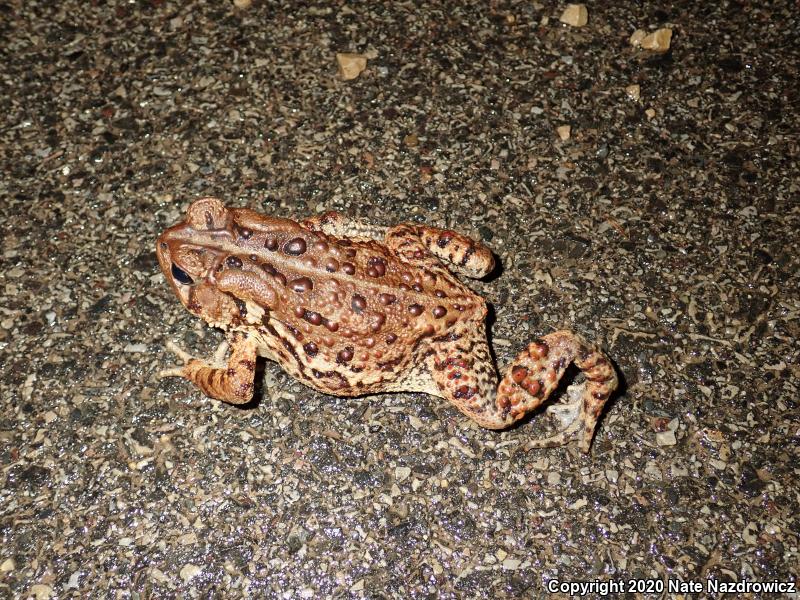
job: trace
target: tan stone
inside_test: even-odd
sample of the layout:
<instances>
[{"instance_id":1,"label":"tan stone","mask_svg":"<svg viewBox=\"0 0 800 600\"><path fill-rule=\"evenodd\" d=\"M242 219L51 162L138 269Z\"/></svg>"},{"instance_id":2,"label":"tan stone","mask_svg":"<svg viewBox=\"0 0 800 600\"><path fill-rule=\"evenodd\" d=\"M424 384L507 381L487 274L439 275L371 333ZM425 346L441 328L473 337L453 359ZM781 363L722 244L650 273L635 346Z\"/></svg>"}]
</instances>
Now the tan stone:
<instances>
[{"instance_id":1,"label":"tan stone","mask_svg":"<svg viewBox=\"0 0 800 600\"><path fill-rule=\"evenodd\" d=\"M637 47L641 46L641 42L647 35L645 31L641 29L638 29L633 32L629 39L629 42L632 46Z\"/></svg>"},{"instance_id":2,"label":"tan stone","mask_svg":"<svg viewBox=\"0 0 800 600\"><path fill-rule=\"evenodd\" d=\"M233 0L233 3L235 7L241 9L245 9L249 8L252 4L252 0Z\"/></svg>"},{"instance_id":3,"label":"tan stone","mask_svg":"<svg viewBox=\"0 0 800 600\"><path fill-rule=\"evenodd\" d=\"M337 53L336 56L340 76L345 80L351 80L356 78L366 69L367 61L367 57L361 54L353 53Z\"/></svg>"},{"instance_id":4,"label":"tan stone","mask_svg":"<svg viewBox=\"0 0 800 600\"><path fill-rule=\"evenodd\" d=\"M668 28L661 28L652 33L648 34L641 42L641 46L642 48L650 51L663 53L669 50L672 36L672 30Z\"/></svg>"},{"instance_id":5,"label":"tan stone","mask_svg":"<svg viewBox=\"0 0 800 600\"><path fill-rule=\"evenodd\" d=\"M563 142L569 139L571 135L571 126L567 125L558 126L556 130L559 137Z\"/></svg>"},{"instance_id":6,"label":"tan stone","mask_svg":"<svg viewBox=\"0 0 800 600\"><path fill-rule=\"evenodd\" d=\"M629 98L634 101L638 101L640 98L640 85L636 84L633 84L626 87L625 91Z\"/></svg>"},{"instance_id":7,"label":"tan stone","mask_svg":"<svg viewBox=\"0 0 800 600\"><path fill-rule=\"evenodd\" d=\"M588 21L588 12L586 6L583 4L568 4L560 18L560 22L576 27L582 27L586 25Z\"/></svg>"}]
</instances>

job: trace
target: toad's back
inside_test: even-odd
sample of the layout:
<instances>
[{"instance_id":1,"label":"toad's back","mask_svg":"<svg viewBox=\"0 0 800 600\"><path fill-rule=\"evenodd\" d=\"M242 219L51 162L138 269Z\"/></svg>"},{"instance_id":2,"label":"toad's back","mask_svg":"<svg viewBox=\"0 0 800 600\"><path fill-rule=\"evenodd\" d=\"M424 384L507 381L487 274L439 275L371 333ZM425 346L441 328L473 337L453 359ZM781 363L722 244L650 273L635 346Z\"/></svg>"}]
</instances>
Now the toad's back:
<instances>
[{"instance_id":1,"label":"toad's back","mask_svg":"<svg viewBox=\"0 0 800 600\"><path fill-rule=\"evenodd\" d=\"M159 241L160 255L186 273L193 283L188 287L173 279L173 286L188 308L215 326L257 335L261 353L282 364L292 375L322 390L341 394L364 393L391 389L397 374L405 371L428 340L445 335L456 324L472 318L483 321L485 303L443 268L422 268L407 263L383 243L364 239L340 239L303 226L291 220L267 217L246 209L228 209L217 215L211 209L165 231Z\"/></svg>"}]
</instances>

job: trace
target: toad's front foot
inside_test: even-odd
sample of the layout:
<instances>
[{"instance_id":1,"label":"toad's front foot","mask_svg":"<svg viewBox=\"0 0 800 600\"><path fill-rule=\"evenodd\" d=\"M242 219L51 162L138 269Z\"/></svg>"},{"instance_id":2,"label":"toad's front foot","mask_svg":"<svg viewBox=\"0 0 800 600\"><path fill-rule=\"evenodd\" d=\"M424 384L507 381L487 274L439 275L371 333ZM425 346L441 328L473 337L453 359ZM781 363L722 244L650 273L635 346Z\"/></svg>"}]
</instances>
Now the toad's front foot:
<instances>
[{"instance_id":1,"label":"toad's front foot","mask_svg":"<svg viewBox=\"0 0 800 600\"><path fill-rule=\"evenodd\" d=\"M194 383L208 396L234 404L245 404L252 398L256 359L256 344L245 334L236 334L233 338L231 346L232 350L227 363L223 360L229 349L228 342L223 342L217 349L210 363L193 357L172 342L166 342L167 349L177 355L184 365L163 370L158 373L159 378L175 376L184 378Z\"/></svg>"}]
</instances>

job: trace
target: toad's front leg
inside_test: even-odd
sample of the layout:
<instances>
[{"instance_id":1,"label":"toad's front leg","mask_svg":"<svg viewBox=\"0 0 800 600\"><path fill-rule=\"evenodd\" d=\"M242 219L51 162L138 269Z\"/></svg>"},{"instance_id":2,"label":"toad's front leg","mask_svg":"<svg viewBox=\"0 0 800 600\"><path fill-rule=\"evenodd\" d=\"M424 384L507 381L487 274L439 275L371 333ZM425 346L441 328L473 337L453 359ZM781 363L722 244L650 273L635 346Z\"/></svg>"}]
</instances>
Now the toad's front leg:
<instances>
[{"instance_id":1,"label":"toad's front leg","mask_svg":"<svg viewBox=\"0 0 800 600\"><path fill-rule=\"evenodd\" d=\"M214 355L213 365L189 355L173 344L168 344L168 348L186 363L182 366L164 370L159 373L159 377L177 376L187 379L199 387L205 395L233 404L245 404L252 399L257 349L255 341L248 334L236 332L231 337L230 343L231 353L226 365L222 362L227 349L227 344L223 343Z\"/></svg>"}]
</instances>

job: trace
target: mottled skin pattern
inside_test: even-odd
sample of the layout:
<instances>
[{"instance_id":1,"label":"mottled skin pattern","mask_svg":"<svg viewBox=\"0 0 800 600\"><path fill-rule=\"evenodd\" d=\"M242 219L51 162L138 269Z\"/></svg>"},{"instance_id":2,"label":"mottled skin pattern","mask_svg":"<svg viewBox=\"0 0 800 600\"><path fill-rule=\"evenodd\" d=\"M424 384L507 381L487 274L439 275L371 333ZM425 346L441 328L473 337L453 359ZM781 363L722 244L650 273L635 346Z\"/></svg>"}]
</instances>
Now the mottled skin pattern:
<instances>
[{"instance_id":1,"label":"mottled skin pattern","mask_svg":"<svg viewBox=\"0 0 800 600\"><path fill-rule=\"evenodd\" d=\"M567 427L555 436L529 442L526 447L549 447L564 444L577 435L580 449L587 453L603 406L617 385L616 373L607 357L576 335L565 331L552 333L531 344L509 366L499 384L487 343L484 323L487 311L485 302L461 283L452 272L475 278L486 276L495 265L489 249L455 232L410 223L388 228L350 221L333 212L300 222L270 217L245 209L228 208L215 198L203 198L190 205L184 221L166 230L157 241L157 254L163 272L186 308L212 325L228 331L230 343L222 345L211 362L194 358L173 345L169 346L186 364L161 372L162 376L181 376L193 382L207 395L234 404L247 403L252 397L256 356L263 356L280 364L289 374L310 387L339 397L398 391L418 391L445 398L484 428L504 429L541 404L556 387L567 366L573 361L585 374L586 381L576 399Z\"/></svg>"}]
</instances>

